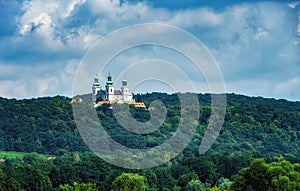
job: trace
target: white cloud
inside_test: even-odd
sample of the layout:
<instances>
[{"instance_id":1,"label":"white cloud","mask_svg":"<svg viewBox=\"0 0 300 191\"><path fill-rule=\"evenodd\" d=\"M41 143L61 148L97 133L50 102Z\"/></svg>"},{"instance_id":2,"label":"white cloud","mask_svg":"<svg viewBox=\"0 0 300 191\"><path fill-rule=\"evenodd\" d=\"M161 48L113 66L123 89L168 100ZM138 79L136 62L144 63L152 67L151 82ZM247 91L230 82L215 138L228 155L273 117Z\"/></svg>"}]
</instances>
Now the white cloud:
<instances>
[{"instance_id":1,"label":"white cloud","mask_svg":"<svg viewBox=\"0 0 300 191\"><path fill-rule=\"evenodd\" d=\"M288 96L291 99L295 99L293 100L299 99L300 93L299 86L300 88L300 77L296 77L294 78L286 80L288 81L281 82L277 84L276 85L273 90L273 92L274 94L279 96L286 97Z\"/></svg>"},{"instance_id":2,"label":"white cloud","mask_svg":"<svg viewBox=\"0 0 300 191\"><path fill-rule=\"evenodd\" d=\"M63 14L63 18L64 16L65 18L70 16L73 11L77 5L80 5L86 2L86 0L74 0L70 2L67 6L67 11Z\"/></svg>"},{"instance_id":3,"label":"white cloud","mask_svg":"<svg viewBox=\"0 0 300 191\"><path fill-rule=\"evenodd\" d=\"M91 1L81 0L68 0L64 1L56 0L47 2L40 0L24 1L22 9L25 13L16 18L18 22L18 35L14 35L1 39L0 44L1 53L0 60L4 64L0 64L0 82L4 85L1 92L2 96L13 96L13 91L6 87L10 85L18 86L21 92L19 96L38 96L61 93L71 95L71 90L73 75L81 59L89 48L100 38L119 28L133 24L148 22L158 22L170 24L186 29L200 39L211 51L220 65L225 79L231 90L244 93L264 95L279 95L279 90L272 91L273 87L290 79L298 79L298 75L300 59L298 55L300 48L300 22L299 1L286 4L274 2L267 2L236 4L217 11L212 9L202 7L182 10L170 10L159 8L154 8L143 2L131 3L127 2L100 0ZM143 56L132 55L132 58L124 58L134 62L138 58L143 58ZM257 82L264 82L264 88L260 89L254 87ZM198 76L189 76L194 80ZM137 55L143 52L137 50ZM32 73L32 66L36 72ZM250 84L252 88L245 88ZM165 52L161 52L163 58Z\"/></svg>"},{"instance_id":4,"label":"white cloud","mask_svg":"<svg viewBox=\"0 0 300 191\"><path fill-rule=\"evenodd\" d=\"M295 8L299 5L300 1L296 1L294 2L288 3L288 6L294 9Z\"/></svg>"},{"instance_id":5,"label":"white cloud","mask_svg":"<svg viewBox=\"0 0 300 191\"><path fill-rule=\"evenodd\" d=\"M0 96L5 97L34 97L41 96L62 94L63 95L72 95L72 91L74 76L78 65L81 60L64 60L51 65L45 64L26 66L14 64L2 63L0 65L1 74L0 77Z\"/></svg>"},{"instance_id":6,"label":"white cloud","mask_svg":"<svg viewBox=\"0 0 300 191\"><path fill-rule=\"evenodd\" d=\"M56 88L59 84L59 83L58 79L53 76L51 77L47 77L42 79L38 79L37 82L37 94L40 95L55 94L54 90L56 90Z\"/></svg>"},{"instance_id":7,"label":"white cloud","mask_svg":"<svg viewBox=\"0 0 300 191\"><path fill-rule=\"evenodd\" d=\"M1 80L0 83L0 96L12 98L27 97L28 95L27 89L27 85L24 81L20 80Z\"/></svg>"},{"instance_id":8,"label":"white cloud","mask_svg":"<svg viewBox=\"0 0 300 191\"><path fill-rule=\"evenodd\" d=\"M214 11L202 8L199 9L193 10L188 10L180 11L171 16L169 21L167 22L170 24L182 27L193 27L197 25L201 27L215 27L220 25L223 24L223 19L222 15L214 12Z\"/></svg>"}]
</instances>

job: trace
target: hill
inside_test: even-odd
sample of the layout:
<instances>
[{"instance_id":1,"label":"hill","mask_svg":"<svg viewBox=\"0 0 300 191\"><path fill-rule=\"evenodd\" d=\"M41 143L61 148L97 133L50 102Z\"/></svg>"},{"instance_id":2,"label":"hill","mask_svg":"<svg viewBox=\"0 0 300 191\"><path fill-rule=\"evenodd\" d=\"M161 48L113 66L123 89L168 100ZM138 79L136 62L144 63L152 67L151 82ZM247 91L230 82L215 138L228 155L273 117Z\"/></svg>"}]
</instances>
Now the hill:
<instances>
[{"instance_id":1,"label":"hill","mask_svg":"<svg viewBox=\"0 0 300 191\"><path fill-rule=\"evenodd\" d=\"M299 146L300 138L300 102L292 102L284 100L278 100L259 97L249 97L241 95L231 94L227 94L227 109L225 121L221 133L216 142L213 146L213 150L223 152L246 151L253 151L261 153L280 154L288 153L296 156L300 156ZM0 150L8 151L31 152L35 152L47 154L54 154L57 150L62 148L71 151L77 151L82 152L88 150L81 138L73 119L71 99L63 96L57 96L53 97L47 97L21 100L0 98ZM148 107L152 100L161 100L166 106L168 110L168 114L165 122L161 128L156 132L145 136L130 133L120 126L114 117L111 110L104 107L98 109L98 113L104 125L109 133L117 140L122 143L131 147L153 147L165 141L176 130L178 123L178 117L180 117L180 105L179 100L176 94L170 95L163 93L153 93L147 94L135 95L135 99L139 101L144 101ZM210 94L199 94L200 110L201 111L198 128L193 140L187 150L196 151L195 148L199 146L203 134L206 128L208 118L210 115ZM131 111L135 118L141 121L145 121L149 119L149 112L131 107Z\"/></svg>"},{"instance_id":2,"label":"hill","mask_svg":"<svg viewBox=\"0 0 300 191\"><path fill-rule=\"evenodd\" d=\"M203 135L206 129L211 110L209 94L198 94L200 113L196 133L188 146L183 152L166 164L145 170L131 170L119 168L104 161L90 152L81 137L74 121L71 99L63 96L47 97L21 100L0 98L0 151L16 151L25 153L7 152L1 152L5 154L13 153L4 163L0 163L0 190L62 190L66 188L91 186L101 190L110 190L121 177L136 178L150 190L187 190L191 189L220 190L255 190L252 186L261 185L258 189L266 186L261 181L272 182L272 189L283 185L282 190L290 190L292 186L297 190L297 177L300 172L300 153L299 149L300 137L300 102L253 97L233 94L227 94L227 110L223 127L218 138L211 148L204 155L199 155L198 150ZM161 100L167 108L167 116L162 126L152 133L145 135L133 133L123 128L117 121L111 109L106 105L97 108L98 116L109 135L118 142L132 148L150 148L161 144L173 136L180 120L180 103L177 94L170 95L163 93L135 94L136 101L143 101L148 107L153 100ZM150 115L148 110L130 107L131 114L139 121L143 122L149 120ZM88 102L90 95L83 95L79 104L84 104L88 107L93 108ZM41 155L32 152L54 156L53 160L49 160ZM264 158L264 160L254 160L258 158ZM259 163L259 169L254 165ZM285 184L278 183L283 180ZM129 173L137 173L139 176ZM290 177L290 181L286 179Z\"/></svg>"}]
</instances>

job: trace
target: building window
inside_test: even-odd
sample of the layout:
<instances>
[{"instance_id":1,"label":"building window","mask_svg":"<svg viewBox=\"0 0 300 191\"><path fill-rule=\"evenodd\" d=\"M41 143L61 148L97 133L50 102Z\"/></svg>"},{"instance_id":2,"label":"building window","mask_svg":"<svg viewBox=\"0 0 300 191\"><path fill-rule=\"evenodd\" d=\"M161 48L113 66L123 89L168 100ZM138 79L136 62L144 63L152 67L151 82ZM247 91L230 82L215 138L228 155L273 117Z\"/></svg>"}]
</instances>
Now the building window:
<instances>
[{"instance_id":1,"label":"building window","mask_svg":"<svg viewBox=\"0 0 300 191\"><path fill-rule=\"evenodd\" d=\"M112 93L112 88L111 91Z\"/></svg>"}]
</instances>

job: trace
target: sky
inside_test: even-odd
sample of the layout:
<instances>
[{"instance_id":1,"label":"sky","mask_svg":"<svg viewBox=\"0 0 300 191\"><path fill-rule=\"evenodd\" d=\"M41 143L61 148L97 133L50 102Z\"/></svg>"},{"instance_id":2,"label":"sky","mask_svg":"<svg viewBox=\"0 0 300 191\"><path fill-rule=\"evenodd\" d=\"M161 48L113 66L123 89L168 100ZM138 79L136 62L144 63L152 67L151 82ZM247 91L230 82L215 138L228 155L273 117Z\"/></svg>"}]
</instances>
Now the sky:
<instances>
[{"instance_id":1,"label":"sky","mask_svg":"<svg viewBox=\"0 0 300 191\"><path fill-rule=\"evenodd\" d=\"M300 101L300 1L250 1L234 0L229 4L224 1L210 0L189 0L185 1L175 0L154 0L150 1L124 0L52 0L48 1L38 0L23 1L19 0L0 0L0 97L15 98L26 98L59 95L72 96L74 81L79 67L88 52L97 42L113 32L122 28L137 24L150 23L159 23L174 26L184 30L193 35L205 45L217 63L223 76L226 92L249 95ZM130 78L118 66L121 62L136 63L152 56L160 60L175 64L179 61L189 66L189 61L163 47L151 47L145 46L129 50L122 55L116 56L114 60L115 64L108 69L115 77L122 73L123 78ZM209 89L203 76L187 71L189 67L185 67L188 78L196 84L198 93L209 93ZM158 83L154 82L136 87L132 92L137 93L148 91L168 91L168 87L162 86ZM178 77L177 73L168 72L168 76L171 81L176 81ZM137 67L140 77L150 71ZM103 84L105 79L104 74L100 73L100 80ZM184 86L184 82L178 82L177 86ZM91 91L91 86L87 86L85 91ZM149 66L157 64L149 62Z\"/></svg>"}]
</instances>

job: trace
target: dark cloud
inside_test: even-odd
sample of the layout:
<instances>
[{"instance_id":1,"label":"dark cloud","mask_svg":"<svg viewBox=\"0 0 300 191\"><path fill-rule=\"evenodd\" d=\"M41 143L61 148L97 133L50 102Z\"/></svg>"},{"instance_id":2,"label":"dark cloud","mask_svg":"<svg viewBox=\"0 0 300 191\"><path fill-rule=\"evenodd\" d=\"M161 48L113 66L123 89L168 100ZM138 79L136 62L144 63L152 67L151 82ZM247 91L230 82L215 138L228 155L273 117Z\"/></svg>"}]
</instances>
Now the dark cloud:
<instances>
[{"instance_id":1,"label":"dark cloud","mask_svg":"<svg viewBox=\"0 0 300 191\"><path fill-rule=\"evenodd\" d=\"M201 0L175 1L167 0L139 1L135 0L125 1L108 1L104 0L94 1L71 0L65 1L55 0L48 2L39 0L29 1L8 1L0 0L0 67L12 71L12 69L26 71L27 75L14 80L12 72L0 77L0 86L8 88L12 84L24 87L27 83L36 88L25 89L19 96L48 94L64 92L71 92L72 85L64 80L72 81L71 72L66 79L63 74L66 68L77 66L84 55L95 42L117 29L134 24L149 22L157 22L169 24L179 27L194 35L206 45L218 62L230 91L246 93L252 94L287 97L300 99L299 90L291 94L282 92L290 88L299 85L300 41L297 35L297 27L299 20L299 5L291 5L283 1L249 1L233 0L229 5L226 1L208 0ZM39 91L39 84L43 80L49 87ZM191 79L204 83L203 79L198 78L191 72ZM2 96L14 95L7 88L7 92L1 91ZM254 88L257 83L263 84L261 88ZM176 57L172 57L169 61L176 63ZM166 52L160 51L162 59ZM37 72L30 72L33 67ZM137 51L141 55L144 51ZM129 61L134 59L127 57ZM3 67L7 65L12 68ZM41 70L40 65L44 65Z\"/></svg>"}]
</instances>

